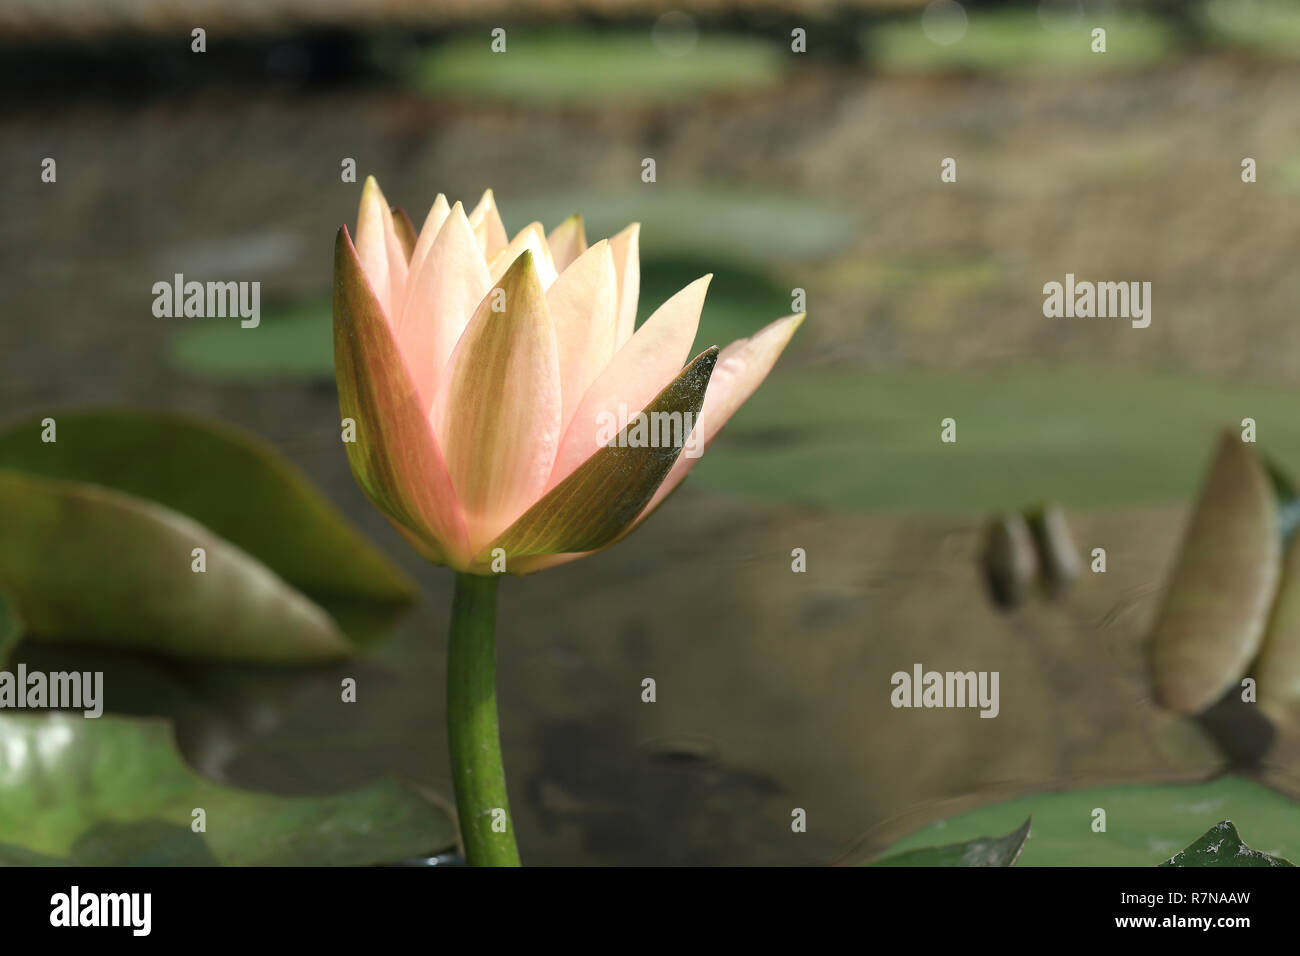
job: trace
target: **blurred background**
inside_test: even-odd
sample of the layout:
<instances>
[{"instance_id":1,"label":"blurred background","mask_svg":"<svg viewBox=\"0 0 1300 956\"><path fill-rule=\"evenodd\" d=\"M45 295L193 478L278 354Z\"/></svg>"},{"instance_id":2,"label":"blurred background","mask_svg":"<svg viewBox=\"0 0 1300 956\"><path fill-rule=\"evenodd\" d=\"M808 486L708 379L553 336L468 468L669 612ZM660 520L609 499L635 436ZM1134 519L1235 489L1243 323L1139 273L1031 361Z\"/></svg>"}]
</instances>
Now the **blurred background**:
<instances>
[{"instance_id":1,"label":"blurred background","mask_svg":"<svg viewBox=\"0 0 1300 956\"><path fill-rule=\"evenodd\" d=\"M696 347L726 343L790 312L794 289L805 290L809 318L771 376L655 520L606 554L502 586L498 645L503 744L524 861L549 864L809 864L869 856L935 819L1026 794L1211 780L1230 760L1203 729L1153 703L1145 639L1188 507L1220 428L1254 417L1263 449L1300 471L1300 329L1293 311L1300 294L1300 4L1288 2L990 3L589 0L578 2L7 0L0 2L1 386L5 415L39 418L63 409L120 404L214 416L268 439L420 586L419 604L358 660L289 674L128 656L105 665L108 710L171 718L187 764L211 781L279 795L332 794L396 774L449 797L442 686L451 574L423 566L355 486L339 441L330 326L331 249L339 224L352 224L366 174L419 223L438 191L470 204L492 187L509 231L583 212L591 240L642 222L642 317L696 276L715 272ZM1066 599L1002 611L989 600L977 565L988 515L1048 499L1062 505L1081 553L1106 548L1108 572L1083 574ZM914 665L1001 672L1001 715L891 708L889 675ZM1152 283L1152 322L1044 319L1042 285L1065 277ZM262 323L154 317L152 284L185 278L261 281ZM1300 779L1286 735L1253 776L1293 810ZM96 659L25 640L6 666L25 661ZM358 678L357 703L340 706L339 680ZM939 442L943 418L957 420L958 442ZM808 833L791 833L792 809L807 810ZM806 549L807 573L791 573L791 549ZM657 680L658 702L641 702L642 678ZM943 158L956 158L957 182L940 182ZM1090 52L1093 28L1107 30L1107 52ZM1242 183L1243 158L1257 161L1258 182ZM41 182L44 158L57 159L57 182ZM656 183L640 179L645 157L656 160ZM495 28L505 29L506 53L490 51Z\"/></svg>"}]
</instances>

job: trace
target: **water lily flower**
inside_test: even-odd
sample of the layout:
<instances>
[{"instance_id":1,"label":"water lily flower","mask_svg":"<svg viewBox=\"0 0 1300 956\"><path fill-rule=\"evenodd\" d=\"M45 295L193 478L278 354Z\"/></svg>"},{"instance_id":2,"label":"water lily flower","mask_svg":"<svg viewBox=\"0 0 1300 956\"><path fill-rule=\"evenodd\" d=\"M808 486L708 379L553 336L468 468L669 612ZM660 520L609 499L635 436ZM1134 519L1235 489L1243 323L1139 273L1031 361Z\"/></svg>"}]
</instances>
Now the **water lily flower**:
<instances>
[{"instance_id":1,"label":"water lily flower","mask_svg":"<svg viewBox=\"0 0 1300 956\"><path fill-rule=\"evenodd\" d=\"M588 247L581 218L574 216L549 233L533 222L509 239L490 190L470 213L439 194L418 233L400 210L391 210L373 176L363 189L355 241L344 226L337 236L334 271L335 356L342 415L355 421L357 440L346 447L354 474L372 501L425 558L459 571L486 574L501 570L522 575L602 549L625 535L649 515L700 459L677 448L606 448L601 424L643 411L691 414L695 432L683 444L704 448L765 378L804 316L791 315L719 351L707 350L688 363L710 275L679 291L634 330L639 294L638 224Z\"/></svg>"},{"instance_id":2,"label":"water lily flower","mask_svg":"<svg viewBox=\"0 0 1300 956\"><path fill-rule=\"evenodd\" d=\"M709 276L687 285L636 328L639 291L638 225L588 247L581 218L573 216L549 233L533 222L509 238L489 190L470 213L439 194L418 232L404 212L389 205L372 177L363 188L355 240L344 226L337 236L334 266L334 350L342 417L352 422L355 439L345 444L352 471L369 498L423 557L457 571L448 646L448 731L456 799L466 857L471 864L518 865L519 858L510 821L495 704L495 598L499 573L526 574L606 548L636 528L683 480L703 449L764 379L804 317L790 315L723 349L712 347L690 359Z\"/></svg>"}]
</instances>

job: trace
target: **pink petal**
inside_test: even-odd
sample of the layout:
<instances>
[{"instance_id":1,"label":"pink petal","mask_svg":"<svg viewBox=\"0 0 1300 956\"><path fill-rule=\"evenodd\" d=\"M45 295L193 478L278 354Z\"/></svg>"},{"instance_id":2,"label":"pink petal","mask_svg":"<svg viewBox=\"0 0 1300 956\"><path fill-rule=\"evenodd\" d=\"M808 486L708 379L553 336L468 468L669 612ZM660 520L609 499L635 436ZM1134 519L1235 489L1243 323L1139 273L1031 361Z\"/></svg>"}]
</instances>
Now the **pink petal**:
<instances>
[{"instance_id":1,"label":"pink petal","mask_svg":"<svg viewBox=\"0 0 1300 956\"><path fill-rule=\"evenodd\" d=\"M491 281L476 240L459 201L449 212L413 279L397 329L398 341L421 397L426 414L432 409L438 386L454 348L475 310L491 286Z\"/></svg>"},{"instance_id":2,"label":"pink petal","mask_svg":"<svg viewBox=\"0 0 1300 956\"><path fill-rule=\"evenodd\" d=\"M567 426L547 488L553 488L602 446L602 424L606 416L613 415L621 428L627 417L640 412L682 369L690 354L707 288L712 276L708 275L687 286L662 305L621 348L584 394Z\"/></svg>"},{"instance_id":3,"label":"pink petal","mask_svg":"<svg viewBox=\"0 0 1300 956\"><path fill-rule=\"evenodd\" d=\"M609 363L614 353L615 317L617 306L617 281L608 242L603 240L582 254L560 275L547 292L547 299L555 328L560 367L563 424L567 426L582 397L598 375Z\"/></svg>"},{"instance_id":4,"label":"pink petal","mask_svg":"<svg viewBox=\"0 0 1300 956\"><path fill-rule=\"evenodd\" d=\"M421 265L438 234L450 211L447 198L439 192L420 230L409 264L409 275L413 277L418 274Z\"/></svg>"},{"instance_id":5,"label":"pink petal","mask_svg":"<svg viewBox=\"0 0 1300 956\"><path fill-rule=\"evenodd\" d=\"M588 249L583 219L580 214L574 214L564 221L546 237L547 246L551 252L556 269L561 273Z\"/></svg>"},{"instance_id":6,"label":"pink petal","mask_svg":"<svg viewBox=\"0 0 1300 956\"><path fill-rule=\"evenodd\" d=\"M615 236L610 241L618 282L619 308L615 342L617 347L622 347L633 335L638 307L640 274L639 269L639 223L633 223Z\"/></svg>"},{"instance_id":7,"label":"pink petal","mask_svg":"<svg viewBox=\"0 0 1300 956\"><path fill-rule=\"evenodd\" d=\"M468 218L477 238L485 259L489 260L508 244L507 233L497 208L492 190L488 189L484 193L480 201Z\"/></svg>"},{"instance_id":8,"label":"pink petal","mask_svg":"<svg viewBox=\"0 0 1300 956\"><path fill-rule=\"evenodd\" d=\"M554 460L560 427L561 404L559 366L555 335L547 303L531 253L518 256L498 285L486 294L453 352L431 416L447 451L448 469L465 517L472 547L480 549L542 496Z\"/></svg>"}]
</instances>

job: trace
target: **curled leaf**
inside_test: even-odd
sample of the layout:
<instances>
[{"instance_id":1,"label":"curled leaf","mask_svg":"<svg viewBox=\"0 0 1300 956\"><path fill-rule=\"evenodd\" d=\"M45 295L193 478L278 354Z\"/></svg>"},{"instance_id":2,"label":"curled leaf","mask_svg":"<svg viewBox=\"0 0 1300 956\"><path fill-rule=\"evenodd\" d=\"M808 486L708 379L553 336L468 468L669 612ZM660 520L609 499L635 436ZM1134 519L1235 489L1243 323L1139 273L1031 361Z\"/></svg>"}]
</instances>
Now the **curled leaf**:
<instances>
[{"instance_id":1,"label":"curled leaf","mask_svg":"<svg viewBox=\"0 0 1300 956\"><path fill-rule=\"evenodd\" d=\"M1216 701L1242 674L1260 646L1279 575L1280 538L1276 497L1263 467L1251 451L1233 434L1225 431L1191 517L1156 625L1154 636L1154 678L1157 695L1163 705L1183 713L1198 713Z\"/></svg>"},{"instance_id":2,"label":"curled leaf","mask_svg":"<svg viewBox=\"0 0 1300 956\"><path fill-rule=\"evenodd\" d=\"M193 520L157 504L94 485L52 480L0 469L0 514L6 516L0 538L0 589L14 596L28 632L35 637L59 637L140 649L178 657L271 663L309 662L341 658L354 650L325 612L256 559Z\"/></svg>"},{"instance_id":3,"label":"curled leaf","mask_svg":"<svg viewBox=\"0 0 1300 956\"><path fill-rule=\"evenodd\" d=\"M56 412L57 442L42 443L40 417L14 422L0 430L0 466L40 476L97 484L158 503L195 520L252 555L295 586L311 594L398 603L413 599L416 586L377 549L277 450L258 437L224 423L168 412L108 408Z\"/></svg>"}]
</instances>

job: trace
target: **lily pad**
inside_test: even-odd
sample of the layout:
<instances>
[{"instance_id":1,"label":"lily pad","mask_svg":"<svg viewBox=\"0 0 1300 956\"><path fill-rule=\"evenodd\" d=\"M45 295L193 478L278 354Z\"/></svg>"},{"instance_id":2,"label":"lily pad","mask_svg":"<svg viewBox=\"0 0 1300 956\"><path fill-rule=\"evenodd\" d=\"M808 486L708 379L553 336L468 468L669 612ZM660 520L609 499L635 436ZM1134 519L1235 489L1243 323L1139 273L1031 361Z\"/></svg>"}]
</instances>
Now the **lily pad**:
<instances>
[{"instance_id":1,"label":"lily pad","mask_svg":"<svg viewBox=\"0 0 1300 956\"><path fill-rule=\"evenodd\" d=\"M519 228L534 220L556 224L577 210L583 214L587 236L592 240L614 235L630 222L641 222L640 243L642 257L647 261L696 256L709 264L703 271L715 271L720 263L788 268L792 262L808 262L839 254L860 234L861 224L856 214L812 196L738 190L713 183L709 188L657 186L653 201L647 201L645 190L595 191L589 189L506 196L499 201L508 228ZM781 307L752 317L746 332L751 332L774 316L794 311L786 299Z\"/></svg>"},{"instance_id":2,"label":"lily pad","mask_svg":"<svg viewBox=\"0 0 1300 956\"><path fill-rule=\"evenodd\" d=\"M226 424L173 413L122 409L96 409L53 413L57 428L57 442L42 443L40 418L17 422L0 430L0 467L42 476L97 484L154 501L197 521L261 561L292 585L316 597L326 595L385 602L407 602L415 596L415 586L387 557L370 543L291 463L262 439ZM326 361L332 365L327 329Z\"/></svg>"},{"instance_id":3,"label":"lily pad","mask_svg":"<svg viewBox=\"0 0 1300 956\"><path fill-rule=\"evenodd\" d=\"M961 36L948 44L934 40L924 31L924 17L904 17L870 28L863 38L871 64L886 71L910 73L923 72L976 71L1002 73L1087 71L1135 68L1158 62L1178 52L1178 38L1166 24L1147 13L1111 10L1083 15L1082 10L1062 3L1062 13L1043 16L1031 9L998 9L973 11ZM1107 30L1107 50L1103 55L1092 52L1092 30L1098 26Z\"/></svg>"},{"instance_id":4,"label":"lily pad","mask_svg":"<svg viewBox=\"0 0 1300 956\"><path fill-rule=\"evenodd\" d=\"M355 649L325 612L256 559L199 524L159 504L95 485L55 480L0 469L0 511L6 518L0 541L0 588L12 595L32 637L69 638L190 658L275 663L324 661L346 656Z\"/></svg>"},{"instance_id":5,"label":"lily pad","mask_svg":"<svg viewBox=\"0 0 1300 956\"><path fill-rule=\"evenodd\" d=\"M183 371L205 379L231 381L329 379L333 377L333 347L329 301L323 300L319 303L300 303L289 306L268 305L256 330L245 330L237 323L208 322L177 327L170 337L169 353L172 363Z\"/></svg>"},{"instance_id":6,"label":"lily pad","mask_svg":"<svg viewBox=\"0 0 1300 956\"><path fill-rule=\"evenodd\" d=\"M929 825L888 848L884 859L941 844L958 844L988 833L1000 833L1032 814L1034 839L1028 843L1016 864L1022 866L1155 866L1202 836L1209 820L1220 820L1227 816L1244 822L1254 844L1273 856L1295 856L1300 847L1300 830L1295 824L1298 811L1296 803L1254 781L1238 776L1225 776L1205 783L1186 785L1116 786L1032 795L979 809Z\"/></svg>"},{"instance_id":7,"label":"lily pad","mask_svg":"<svg viewBox=\"0 0 1300 956\"><path fill-rule=\"evenodd\" d=\"M107 717L91 720L59 714L38 716L0 716L0 865L64 864L75 865L363 865L390 862L436 852L456 844L456 828L448 813L416 790L395 780L385 780L356 791L328 796L292 797L266 795L220 786L198 777L179 759L167 723ZM196 832L196 809L203 810L204 832Z\"/></svg>"},{"instance_id":8,"label":"lily pad","mask_svg":"<svg viewBox=\"0 0 1300 956\"><path fill-rule=\"evenodd\" d=\"M1235 866L1258 867L1290 867L1295 865L1286 860L1253 850L1243 842L1231 821L1225 820L1210 829L1201 837L1167 861L1158 865L1165 867L1212 867Z\"/></svg>"},{"instance_id":9,"label":"lily pad","mask_svg":"<svg viewBox=\"0 0 1300 956\"><path fill-rule=\"evenodd\" d=\"M487 40L477 38L449 41L411 59L408 72L411 82L421 90L437 97L457 96L546 106L563 105L596 105L690 101L713 91L766 90L781 81L785 61L779 46L757 37L731 36L713 31L699 37L698 46L674 57L657 48L650 31L596 31L568 28L556 30L509 30L507 55L489 56Z\"/></svg>"},{"instance_id":10,"label":"lily pad","mask_svg":"<svg viewBox=\"0 0 1300 956\"><path fill-rule=\"evenodd\" d=\"M960 843L908 851L874 862L872 866L1012 867L1020 855L1030 834L1032 819L1027 819L1023 825L1003 837L983 837Z\"/></svg>"}]
</instances>

